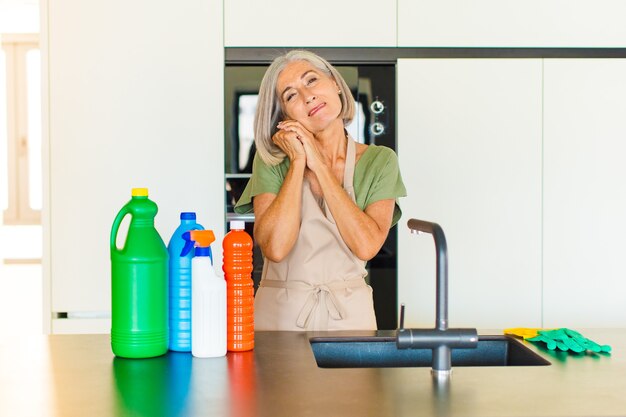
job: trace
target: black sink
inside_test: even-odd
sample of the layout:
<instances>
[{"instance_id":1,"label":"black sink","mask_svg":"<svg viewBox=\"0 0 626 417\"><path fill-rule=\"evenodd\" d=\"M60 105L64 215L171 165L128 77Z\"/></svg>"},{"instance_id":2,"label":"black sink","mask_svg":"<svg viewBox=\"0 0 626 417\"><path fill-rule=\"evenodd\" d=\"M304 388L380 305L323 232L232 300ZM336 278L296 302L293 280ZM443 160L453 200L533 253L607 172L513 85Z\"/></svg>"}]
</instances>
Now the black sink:
<instances>
[{"instance_id":1,"label":"black sink","mask_svg":"<svg viewBox=\"0 0 626 417\"><path fill-rule=\"evenodd\" d=\"M319 368L376 368L399 367L432 367L432 349L398 349L394 337L372 336L374 337L312 337L310 343ZM512 337L506 336L479 336L478 346L474 349L453 349L451 357L452 366L534 366L551 365L548 361L526 347Z\"/></svg>"}]
</instances>

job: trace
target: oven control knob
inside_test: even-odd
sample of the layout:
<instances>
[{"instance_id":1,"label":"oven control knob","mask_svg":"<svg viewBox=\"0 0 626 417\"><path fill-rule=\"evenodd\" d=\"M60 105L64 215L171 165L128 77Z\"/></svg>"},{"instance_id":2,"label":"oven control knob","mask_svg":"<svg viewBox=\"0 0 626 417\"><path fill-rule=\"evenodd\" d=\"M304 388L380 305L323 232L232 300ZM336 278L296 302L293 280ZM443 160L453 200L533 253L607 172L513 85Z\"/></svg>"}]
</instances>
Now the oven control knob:
<instances>
[{"instance_id":1,"label":"oven control knob","mask_svg":"<svg viewBox=\"0 0 626 417\"><path fill-rule=\"evenodd\" d=\"M377 100L373 102L372 102L370 106L371 111L376 114L379 114L383 112L385 108L384 104L381 101Z\"/></svg>"},{"instance_id":2,"label":"oven control knob","mask_svg":"<svg viewBox=\"0 0 626 417\"><path fill-rule=\"evenodd\" d=\"M383 124L379 122L375 122L370 126L370 130L373 135L377 136L383 134L385 130L385 128Z\"/></svg>"}]
</instances>

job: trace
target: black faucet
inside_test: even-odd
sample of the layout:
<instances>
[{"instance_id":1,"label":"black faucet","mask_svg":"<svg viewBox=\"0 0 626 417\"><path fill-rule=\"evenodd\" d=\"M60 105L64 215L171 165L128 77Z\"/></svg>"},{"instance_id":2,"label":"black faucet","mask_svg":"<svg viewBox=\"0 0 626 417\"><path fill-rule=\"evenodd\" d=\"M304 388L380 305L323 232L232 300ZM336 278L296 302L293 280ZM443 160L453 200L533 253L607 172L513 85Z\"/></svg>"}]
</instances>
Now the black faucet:
<instances>
[{"instance_id":1,"label":"black faucet","mask_svg":"<svg viewBox=\"0 0 626 417\"><path fill-rule=\"evenodd\" d=\"M433 235L436 251L436 321L434 329L404 329L404 303L401 307L400 327L397 331L397 337L396 341L398 349L432 349L432 374L437 377L448 377L451 372L451 348L476 348L478 344L477 329L448 329L448 285L447 262L447 248L445 236L443 230L438 224L415 219L410 219L407 224L412 233L428 233Z\"/></svg>"}]
</instances>

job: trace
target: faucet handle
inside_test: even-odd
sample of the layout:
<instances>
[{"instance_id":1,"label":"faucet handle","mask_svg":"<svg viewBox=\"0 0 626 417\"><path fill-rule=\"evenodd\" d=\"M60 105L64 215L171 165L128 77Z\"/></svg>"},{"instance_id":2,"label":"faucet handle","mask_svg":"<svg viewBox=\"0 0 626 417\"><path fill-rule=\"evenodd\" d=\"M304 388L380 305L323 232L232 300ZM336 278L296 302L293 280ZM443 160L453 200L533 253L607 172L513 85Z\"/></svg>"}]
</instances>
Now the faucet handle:
<instances>
[{"instance_id":1,"label":"faucet handle","mask_svg":"<svg viewBox=\"0 0 626 417\"><path fill-rule=\"evenodd\" d=\"M401 303L400 310L400 319L399 330L403 330L404 328L405 309L405 304L403 303Z\"/></svg>"}]
</instances>

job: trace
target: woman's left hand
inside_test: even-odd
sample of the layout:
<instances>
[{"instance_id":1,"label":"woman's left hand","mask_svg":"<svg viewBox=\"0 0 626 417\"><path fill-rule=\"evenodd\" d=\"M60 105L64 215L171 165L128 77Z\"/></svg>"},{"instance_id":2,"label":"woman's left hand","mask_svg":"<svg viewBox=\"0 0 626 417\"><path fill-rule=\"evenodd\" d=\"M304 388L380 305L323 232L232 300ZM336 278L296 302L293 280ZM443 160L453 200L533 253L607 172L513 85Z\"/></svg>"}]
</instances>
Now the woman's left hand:
<instances>
[{"instance_id":1,"label":"woman's left hand","mask_svg":"<svg viewBox=\"0 0 626 417\"><path fill-rule=\"evenodd\" d=\"M317 146L317 143L313 134L309 131L299 122L295 120L286 120L278 123L277 127L282 130L294 132L298 135L297 137L303 145L305 151L307 164L307 168L314 172L319 168L321 164L324 164L322 156Z\"/></svg>"}]
</instances>

